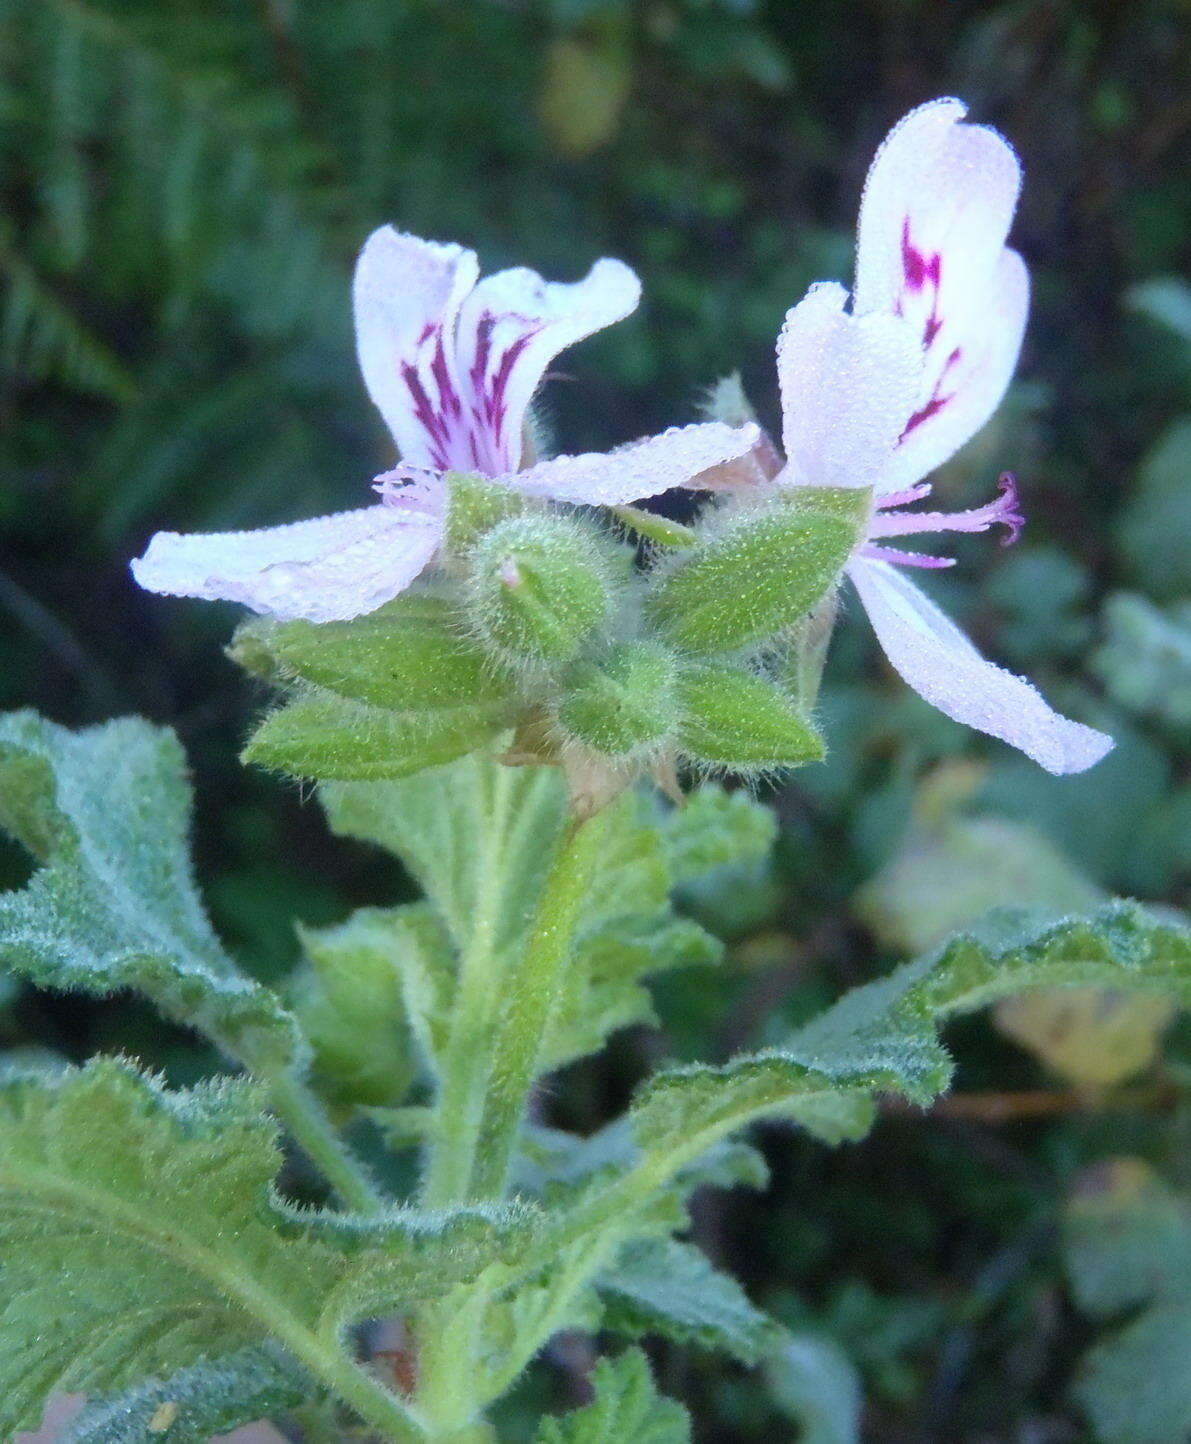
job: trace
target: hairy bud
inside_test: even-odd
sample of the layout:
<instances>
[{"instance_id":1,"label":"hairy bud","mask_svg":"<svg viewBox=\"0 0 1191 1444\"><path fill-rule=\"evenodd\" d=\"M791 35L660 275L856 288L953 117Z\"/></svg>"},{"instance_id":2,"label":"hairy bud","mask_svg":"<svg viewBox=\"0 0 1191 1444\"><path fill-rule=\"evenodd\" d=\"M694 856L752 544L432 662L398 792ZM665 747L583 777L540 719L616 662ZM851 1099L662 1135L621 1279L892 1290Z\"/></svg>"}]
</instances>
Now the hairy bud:
<instances>
[{"instance_id":1,"label":"hairy bud","mask_svg":"<svg viewBox=\"0 0 1191 1444\"><path fill-rule=\"evenodd\" d=\"M634 642L618 645L603 660L577 662L567 679L567 691L558 709L558 718L565 736L606 757L627 760L643 757L661 747L678 721L676 659L662 647L650 642Z\"/></svg>"},{"instance_id":2,"label":"hairy bud","mask_svg":"<svg viewBox=\"0 0 1191 1444\"><path fill-rule=\"evenodd\" d=\"M573 660L590 637L606 622L614 603L614 562L602 537L589 526L575 518L544 514L511 518L497 524L478 540L472 554L467 606L472 629L492 655L507 666L526 668L563 664Z\"/></svg>"}]
</instances>

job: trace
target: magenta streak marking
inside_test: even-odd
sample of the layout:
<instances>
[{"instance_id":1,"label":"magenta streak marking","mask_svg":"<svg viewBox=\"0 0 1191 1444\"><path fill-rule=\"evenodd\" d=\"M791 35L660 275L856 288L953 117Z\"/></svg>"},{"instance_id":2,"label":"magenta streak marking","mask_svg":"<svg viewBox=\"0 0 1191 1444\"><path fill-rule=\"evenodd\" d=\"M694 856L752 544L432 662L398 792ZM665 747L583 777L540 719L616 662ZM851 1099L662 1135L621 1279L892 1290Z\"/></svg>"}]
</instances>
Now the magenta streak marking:
<instances>
[{"instance_id":1,"label":"magenta streak marking","mask_svg":"<svg viewBox=\"0 0 1191 1444\"><path fill-rule=\"evenodd\" d=\"M495 324L495 318L490 312L484 312L477 323L476 334L476 351L469 373L473 388L476 393L481 392L490 354L492 335Z\"/></svg>"},{"instance_id":2,"label":"magenta streak marking","mask_svg":"<svg viewBox=\"0 0 1191 1444\"><path fill-rule=\"evenodd\" d=\"M430 364L430 369L439 391L440 405L444 411L456 417L461 415L462 406L450 373L446 358L444 340L440 329L437 342Z\"/></svg>"},{"instance_id":3,"label":"magenta streak marking","mask_svg":"<svg viewBox=\"0 0 1191 1444\"><path fill-rule=\"evenodd\" d=\"M942 394L943 384L948 374L959 361L962 355L962 348L956 347L949 355L935 384L931 396L926 403L909 417L899 439L899 444L907 438L918 426L944 409L954 398L957 393Z\"/></svg>"},{"instance_id":4,"label":"magenta streak marking","mask_svg":"<svg viewBox=\"0 0 1191 1444\"><path fill-rule=\"evenodd\" d=\"M954 558L942 558L870 544L865 544L859 548L857 554L870 559L886 561L893 564L926 569L944 569L955 565Z\"/></svg>"},{"instance_id":5,"label":"magenta streak marking","mask_svg":"<svg viewBox=\"0 0 1191 1444\"><path fill-rule=\"evenodd\" d=\"M436 444L438 451L445 450L447 438L446 428L442 416L435 411L423 384L413 365L407 362L401 364L401 374L413 401L415 415L427 434Z\"/></svg>"},{"instance_id":6,"label":"magenta streak marking","mask_svg":"<svg viewBox=\"0 0 1191 1444\"><path fill-rule=\"evenodd\" d=\"M909 216L903 219L901 243L902 266L906 285L914 292L923 291L928 285L932 288L931 309L924 325L923 338L924 347L930 348L943 325L938 313L938 304L941 281L941 254L937 252L927 255L914 246L911 239ZM900 298L895 306L895 314L902 315Z\"/></svg>"}]
</instances>

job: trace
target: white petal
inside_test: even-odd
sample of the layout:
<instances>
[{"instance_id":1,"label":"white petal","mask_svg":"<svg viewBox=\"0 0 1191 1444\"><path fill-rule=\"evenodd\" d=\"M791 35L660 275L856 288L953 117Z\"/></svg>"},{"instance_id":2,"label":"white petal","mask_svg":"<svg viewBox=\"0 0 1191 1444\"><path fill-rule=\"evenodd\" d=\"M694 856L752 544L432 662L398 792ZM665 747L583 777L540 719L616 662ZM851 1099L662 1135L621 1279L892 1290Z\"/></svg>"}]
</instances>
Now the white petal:
<instances>
[{"instance_id":1,"label":"white petal","mask_svg":"<svg viewBox=\"0 0 1191 1444\"><path fill-rule=\"evenodd\" d=\"M492 430L496 449L487 468L493 473L516 469L522 461L522 430L526 409L550 362L565 348L632 313L638 303L641 289L636 273L616 259L598 259L584 279L573 283L548 282L529 268L511 268L485 277L465 300L459 315L457 349L460 378L468 389L476 415L483 418Z\"/></svg>"},{"instance_id":2,"label":"white petal","mask_svg":"<svg viewBox=\"0 0 1191 1444\"><path fill-rule=\"evenodd\" d=\"M783 412L783 442L788 464L781 478L786 485L875 486L880 488L921 385L923 363L921 349L909 325L892 315L853 316L844 310L848 293L835 283L814 285L800 303L787 314L776 351Z\"/></svg>"},{"instance_id":3,"label":"white petal","mask_svg":"<svg viewBox=\"0 0 1191 1444\"><path fill-rule=\"evenodd\" d=\"M379 505L283 526L243 532L183 535L165 532L154 535L144 555L132 563L133 576L144 589L170 595L235 601L276 617L323 622L349 619L376 609L410 584L429 562L441 541L441 524L394 507Z\"/></svg>"},{"instance_id":4,"label":"white petal","mask_svg":"<svg viewBox=\"0 0 1191 1444\"><path fill-rule=\"evenodd\" d=\"M881 490L898 490L917 482L938 467L984 426L1001 401L1015 371L1027 319L1029 303L1029 277L1021 257L1014 250L1004 249L983 295L980 314L970 318L969 330L954 337L955 344L910 416Z\"/></svg>"},{"instance_id":5,"label":"white petal","mask_svg":"<svg viewBox=\"0 0 1191 1444\"><path fill-rule=\"evenodd\" d=\"M1108 736L1053 712L1031 684L983 659L965 635L899 570L885 562L855 558L848 569L887 658L905 681L928 702L955 720L1010 743L1054 774L1080 773L1098 762L1114 745Z\"/></svg>"},{"instance_id":6,"label":"white petal","mask_svg":"<svg viewBox=\"0 0 1191 1444\"><path fill-rule=\"evenodd\" d=\"M913 327L927 353L921 388L908 415L905 439L887 487L895 491L922 478L949 456L982 426L999 402L1015 368L1028 307L1028 282L1022 261L1003 249L1021 184L1020 166L1009 144L992 129L964 123L965 107L958 100L940 100L911 111L883 143L869 172L860 211L854 310L860 313L898 314Z\"/></svg>"},{"instance_id":7,"label":"white petal","mask_svg":"<svg viewBox=\"0 0 1191 1444\"><path fill-rule=\"evenodd\" d=\"M454 330L459 307L479 278L476 254L455 244L426 241L386 226L372 233L362 250L355 271L353 299L359 360L369 394L383 416L406 464L442 468L456 458L443 456L435 427L448 412L449 398L443 396L434 368L440 347L452 390L457 390L454 374Z\"/></svg>"},{"instance_id":8,"label":"white petal","mask_svg":"<svg viewBox=\"0 0 1191 1444\"><path fill-rule=\"evenodd\" d=\"M1020 168L1013 150L997 131L963 122L966 108L959 100L943 99L922 106L908 114L891 132L878 151L868 174L860 209L855 295L858 312L900 310L908 317L921 315L924 302L929 309L933 288L906 247L929 268L939 258L939 304L943 321L949 309L966 310L993 271L1006 238L1020 187Z\"/></svg>"},{"instance_id":9,"label":"white petal","mask_svg":"<svg viewBox=\"0 0 1191 1444\"><path fill-rule=\"evenodd\" d=\"M612 452L557 457L501 479L513 489L528 495L581 504L613 506L656 495L675 487L700 487L700 473L747 454L760 440L760 430L751 423L736 429L718 421L671 429L653 437Z\"/></svg>"}]
</instances>

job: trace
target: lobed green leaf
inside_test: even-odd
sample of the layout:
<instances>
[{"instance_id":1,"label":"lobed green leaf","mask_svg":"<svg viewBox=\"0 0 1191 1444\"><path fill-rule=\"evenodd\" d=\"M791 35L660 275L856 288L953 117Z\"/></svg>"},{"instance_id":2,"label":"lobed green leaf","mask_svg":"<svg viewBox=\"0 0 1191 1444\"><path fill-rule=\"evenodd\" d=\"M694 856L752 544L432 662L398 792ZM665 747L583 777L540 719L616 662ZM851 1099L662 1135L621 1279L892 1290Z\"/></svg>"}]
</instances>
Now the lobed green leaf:
<instances>
[{"instance_id":1,"label":"lobed green leaf","mask_svg":"<svg viewBox=\"0 0 1191 1444\"><path fill-rule=\"evenodd\" d=\"M292 1058L300 1048L294 1021L272 992L239 973L213 933L197 893L188 852L191 801L182 751L173 733L137 719L123 719L74 733L25 711L0 717L0 824L28 849L40 867L23 890L0 894L0 963L43 987L105 995L127 987L147 995L170 1019L203 1030L235 1058L278 1064Z\"/></svg>"},{"instance_id":2,"label":"lobed green leaf","mask_svg":"<svg viewBox=\"0 0 1191 1444\"><path fill-rule=\"evenodd\" d=\"M774 1342L777 1325L751 1303L736 1280L716 1270L697 1247L671 1239L643 1239L630 1242L623 1247L612 1265L596 1277L596 1286L605 1307L603 1328L633 1337L655 1332L675 1341L723 1351L747 1364L754 1364L762 1352Z\"/></svg>"},{"instance_id":3,"label":"lobed green leaf","mask_svg":"<svg viewBox=\"0 0 1191 1444\"><path fill-rule=\"evenodd\" d=\"M601 1359L590 1377L596 1395L590 1404L561 1417L544 1420L535 1437L535 1444L622 1444L629 1439L635 1444L690 1444L690 1420L680 1404L657 1395L645 1355L638 1349L629 1350L615 1359Z\"/></svg>"}]
</instances>

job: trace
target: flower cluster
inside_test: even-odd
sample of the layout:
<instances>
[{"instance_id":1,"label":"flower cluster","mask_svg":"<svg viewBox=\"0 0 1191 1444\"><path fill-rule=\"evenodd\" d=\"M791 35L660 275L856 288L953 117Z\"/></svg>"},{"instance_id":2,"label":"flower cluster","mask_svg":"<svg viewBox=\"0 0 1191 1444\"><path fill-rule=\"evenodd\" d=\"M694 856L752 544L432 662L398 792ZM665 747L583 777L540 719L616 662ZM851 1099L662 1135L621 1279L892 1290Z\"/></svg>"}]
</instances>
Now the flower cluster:
<instances>
[{"instance_id":1,"label":"flower cluster","mask_svg":"<svg viewBox=\"0 0 1191 1444\"><path fill-rule=\"evenodd\" d=\"M1020 168L1011 147L991 129L966 123L961 102L941 99L910 113L883 143L870 170L860 210L854 295L833 283L815 285L787 315L777 344L784 463L757 427L715 421L678 428L605 454L537 458L529 439L526 415L546 369L561 350L630 314L640 297L639 281L620 261L602 259L576 284L549 283L525 268L480 277L474 252L382 229L369 237L358 262L353 290L358 351L366 387L391 431L401 462L375 480L378 502L356 510L266 530L201 536L159 533L132 569L142 587L176 595L230 599L275 617L325 624L370 614L431 569L451 566L447 503L453 476L471 475L526 501L614 508L679 487L714 493L684 573L664 574L659 616L696 592L706 574L730 601L734 566L742 598L788 587L786 562L739 541L725 549L724 526L741 509L772 531L776 509L792 501L813 509L840 491L861 499L842 569L858 594L890 662L910 686L945 714L1017 747L1053 773L1081 772L1110 750L1110 738L1054 712L1028 682L990 663L909 579L908 570L950 567L952 559L903 548L902 537L1004 528L1008 544L1024 525L1013 477L1001 476L998 496L984 506L957 512L917 509L932 491L926 477L984 425L1001 400L1015 369L1028 311L1028 277L1022 258L1005 244L1020 187ZM518 593L517 606L545 606L511 552L494 558L496 601ZM552 539L520 521L519 550L548 579ZM712 652L729 655L739 640L770 644L774 638L729 622ZM794 599L801 614L834 592L840 566L811 595ZM725 557L726 571L699 567L703 537ZM600 681L645 666L640 658L609 665L605 652ZM699 684L712 691L729 673L725 666ZM670 617L667 645L687 634ZM760 610L786 618L778 596ZM637 634L619 644L653 645ZM481 614L478 631L497 632ZM650 676L662 664L648 652Z\"/></svg>"}]
</instances>

